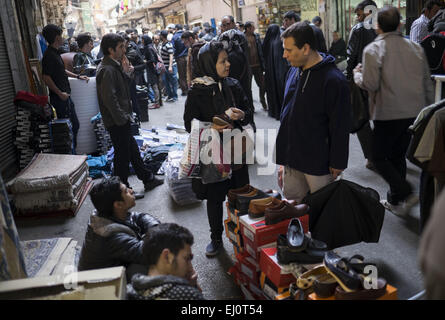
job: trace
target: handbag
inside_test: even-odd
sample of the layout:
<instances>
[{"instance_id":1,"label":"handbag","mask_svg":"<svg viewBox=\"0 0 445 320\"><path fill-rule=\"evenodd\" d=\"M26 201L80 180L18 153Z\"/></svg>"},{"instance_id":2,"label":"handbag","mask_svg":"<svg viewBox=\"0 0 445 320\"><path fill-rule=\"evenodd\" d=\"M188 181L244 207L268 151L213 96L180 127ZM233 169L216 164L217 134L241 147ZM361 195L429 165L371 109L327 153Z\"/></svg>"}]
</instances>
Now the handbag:
<instances>
[{"instance_id":1,"label":"handbag","mask_svg":"<svg viewBox=\"0 0 445 320\"><path fill-rule=\"evenodd\" d=\"M353 80L350 81L351 103L351 128L350 133L355 133L361 129L370 119L368 101L367 97L367 93L355 84Z\"/></svg>"},{"instance_id":2,"label":"handbag","mask_svg":"<svg viewBox=\"0 0 445 320\"><path fill-rule=\"evenodd\" d=\"M166 72L166 69L164 64L160 56L156 51L155 53L157 57L157 62L153 64L158 75L161 75Z\"/></svg>"}]
</instances>

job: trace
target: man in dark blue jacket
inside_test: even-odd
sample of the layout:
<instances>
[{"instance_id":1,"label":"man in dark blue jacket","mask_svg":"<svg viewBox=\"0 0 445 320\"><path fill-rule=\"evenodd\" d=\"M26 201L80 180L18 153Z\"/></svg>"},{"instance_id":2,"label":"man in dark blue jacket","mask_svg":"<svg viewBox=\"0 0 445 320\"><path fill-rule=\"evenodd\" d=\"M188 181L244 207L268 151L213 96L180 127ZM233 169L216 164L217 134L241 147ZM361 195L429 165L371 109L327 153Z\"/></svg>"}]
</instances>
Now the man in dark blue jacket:
<instances>
[{"instance_id":1,"label":"man in dark blue jacket","mask_svg":"<svg viewBox=\"0 0 445 320\"><path fill-rule=\"evenodd\" d=\"M332 181L347 167L349 143L350 117L350 93L348 83L345 77L336 67L334 57L315 51L315 36L310 25L305 22L299 22L286 29L282 35L284 43L284 56L291 65L287 77L283 107L280 118L281 123L276 142L276 163L281 165L279 172L279 183L286 198L301 202L308 191L312 193L323 187Z\"/></svg>"},{"instance_id":2,"label":"man in dark blue jacket","mask_svg":"<svg viewBox=\"0 0 445 320\"><path fill-rule=\"evenodd\" d=\"M176 31L171 41L174 49L174 58L177 63L179 80L179 85L182 92L182 96L186 96L188 91L187 78L187 60L188 50L186 46L182 43L181 37L183 33L183 26L180 24L176 24Z\"/></svg>"}]
</instances>

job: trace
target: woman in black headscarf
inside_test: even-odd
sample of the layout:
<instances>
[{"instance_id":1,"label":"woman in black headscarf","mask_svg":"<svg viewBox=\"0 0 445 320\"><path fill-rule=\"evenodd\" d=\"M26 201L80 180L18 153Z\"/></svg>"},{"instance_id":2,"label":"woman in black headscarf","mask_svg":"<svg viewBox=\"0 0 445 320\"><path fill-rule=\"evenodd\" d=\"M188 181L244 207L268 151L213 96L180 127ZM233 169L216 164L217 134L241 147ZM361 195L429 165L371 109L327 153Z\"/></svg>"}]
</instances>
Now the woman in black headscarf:
<instances>
[{"instance_id":1,"label":"woman in black headscarf","mask_svg":"<svg viewBox=\"0 0 445 320\"><path fill-rule=\"evenodd\" d=\"M153 40L147 35L142 35L142 44L144 45L144 49L143 53L144 55L147 73L147 82L152 88L154 92L155 96L155 103L148 108L152 109L158 109L161 105L161 96L159 93L159 89L158 85L159 81L158 74L156 70L155 66L158 61L158 56L156 50L153 46Z\"/></svg>"},{"instance_id":2,"label":"woman in black headscarf","mask_svg":"<svg viewBox=\"0 0 445 320\"><path fill-rule=\"evenodd\" d=\"M273 24L268 27L263 43L263 51L265 62L265 79L267 98L269 108L268 112L269 116L279 120L283 101L285 85L285 78L289 68L287 61L283 57L283 45L280 36L280 26Z\"/></svg>"},{"instance_id":3,"label":"woman in black headscarf","mask_svg":"<svg viewBox=\"0 0 445 320\"><path fill-rule=\"evenodd\" d=\"M193 119L205 122L212 122L213 117L224 114L227 109L231 109L231 117L235 127L240 129L252 121L252 111L248 108L249 101L238 81L232 78L228 77L230 65L227 53L222 42L212 41L201 48L198 55L198 63L201 76L193 79L191 88L188 93L185 105L184 120L186 131L191 132L191 123ZM223 218L223 204L229 189L241 187L249 183L248 166L244 164L237 168L233 167L231 179L215 183L203 184L200 179L193 179L192 183L193 189L199 199L207 199L207 211L211 234L211 241L206 250L206 256L214 256L222 249Z\"/></svg>"}]
</instances>

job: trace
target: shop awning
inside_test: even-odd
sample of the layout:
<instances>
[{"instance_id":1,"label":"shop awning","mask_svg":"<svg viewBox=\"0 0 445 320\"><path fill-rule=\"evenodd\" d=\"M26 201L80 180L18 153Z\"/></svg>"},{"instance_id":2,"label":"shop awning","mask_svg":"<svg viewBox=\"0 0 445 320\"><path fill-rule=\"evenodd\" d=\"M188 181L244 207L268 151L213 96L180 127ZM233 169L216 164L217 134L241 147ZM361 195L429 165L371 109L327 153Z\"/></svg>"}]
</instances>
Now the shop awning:
<instances>
[{"instance_id":1,"label":"shop awning","mask_svg":"<svg viewBox=\"0 0 445 320\"><path fill-rule=\"evenodd\" d=\"M180 0L157 0L159 1L155 1L151 4L146 7L146 9L160 9L168 6L169 5L179 1Z\"/></svg>"}]
</instances>

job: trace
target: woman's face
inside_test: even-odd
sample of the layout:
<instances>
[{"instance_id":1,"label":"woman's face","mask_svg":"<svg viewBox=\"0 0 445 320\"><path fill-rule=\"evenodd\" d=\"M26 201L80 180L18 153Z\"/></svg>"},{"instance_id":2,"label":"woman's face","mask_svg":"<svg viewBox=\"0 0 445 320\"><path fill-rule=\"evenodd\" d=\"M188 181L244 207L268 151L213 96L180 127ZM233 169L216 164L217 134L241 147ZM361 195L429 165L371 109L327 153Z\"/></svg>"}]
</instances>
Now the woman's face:
<instances>
[{"instance_id":1,"label":"woman's face","mask_svg":"<svg viewBox=\"0 0 445 320\"><path fill-rule=\"evenodd\" d=\"M224 78L228 76L229 75L230 65L228 58L227 52L224 50L219 53L218 58L216 65L216 69L217 73L220 78Z\"/></svg>"}]
</instances>

